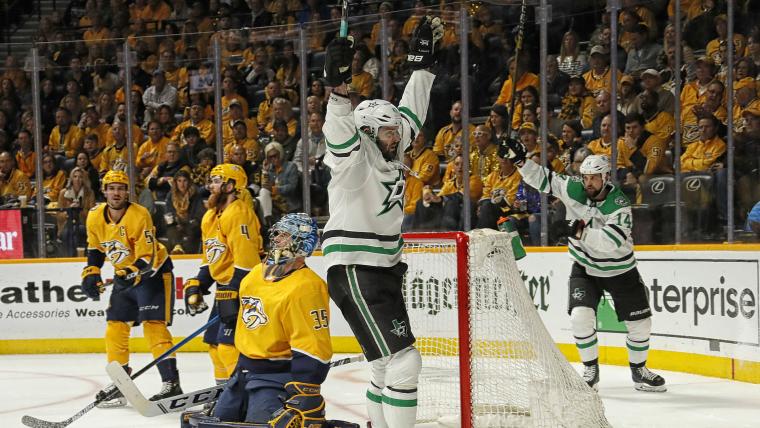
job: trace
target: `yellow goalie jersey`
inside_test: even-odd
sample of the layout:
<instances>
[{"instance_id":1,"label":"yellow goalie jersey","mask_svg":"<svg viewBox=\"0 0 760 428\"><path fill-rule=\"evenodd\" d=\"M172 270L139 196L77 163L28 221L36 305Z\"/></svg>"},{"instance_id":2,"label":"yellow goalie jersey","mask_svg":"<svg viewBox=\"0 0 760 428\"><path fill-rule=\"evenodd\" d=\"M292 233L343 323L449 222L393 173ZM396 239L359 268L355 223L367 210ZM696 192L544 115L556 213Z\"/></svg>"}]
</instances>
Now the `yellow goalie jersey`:
<instances>
[{"instance_id":1,"label":"yellow goalie jersey","mask_svg":"<svg viewBox=\"0 0 760 428\"><path fill-rule=\"evenodd\" d=\"M246 206L242 200L238 199L229 204L220 215L216 209L209 209L205 214L201 222L203 259L202 266L208 266L211 277L220 285L228 285L232 278L235 268L249 271L260 262L259 253L261 242L259 231L259 222L253 210Z\"/></svg>"},{"instance_id":2,"label":"yellow goalie jersey","mask_svg":"<svg viewBox=\"0 0 760 428\"><path fill-rule=\"evenodd\" d=\"M296 270L281 280L274 282L265 280L262 272L263 264L259 264L242 280L239 293L240 299L240 307L235 334L235 346L245 357L255 360L267 359L272 360L286 360L292 357L293 350L326 364L331 360L332 354L329 326L329 298L326 283L308 267Z\"/></svg>"},{"instance_id":3,"label":"yellow goalie jersey","mask_svg":"<svg viewBox=\"0 0 760 428\"><path fill-rule=\"evenodd\" d=\"M155 239L155 229L150 215L147 209L138 204L132 203L128 205L122 218L117 222L113 222L108 215L107 204L101 203L92 208L88 214L86 224L88 243L88 250L97 250L104 254L116 270L132 265L138 260L142 260L155 271L161 267L168 257L168 253L164 245Z\"/></svg>"}]
</instances>

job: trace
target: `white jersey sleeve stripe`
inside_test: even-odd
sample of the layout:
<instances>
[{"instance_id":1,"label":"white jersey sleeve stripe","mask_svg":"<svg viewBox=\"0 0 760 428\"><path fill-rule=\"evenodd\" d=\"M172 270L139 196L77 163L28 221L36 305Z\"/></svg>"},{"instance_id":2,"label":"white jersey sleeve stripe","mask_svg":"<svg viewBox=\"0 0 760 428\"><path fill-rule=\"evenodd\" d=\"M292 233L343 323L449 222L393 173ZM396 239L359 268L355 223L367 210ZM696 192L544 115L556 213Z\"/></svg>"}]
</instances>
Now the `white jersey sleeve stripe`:
<instances>
[{"instance_id":1,"label":"white jersey sleeve stripe","mask_svg":"<svg viewBox=\"0 0 760 428\"><path fill-rule=\"evenodd\" d=\"M353 146L359 142L359 137L358 132L355 132L353 136L347 141L341 144L334 144L330 142L330 141L326 139L326 144L329 149L334 152L342 152L354 150Z\"/></svg>"}]
</instances>

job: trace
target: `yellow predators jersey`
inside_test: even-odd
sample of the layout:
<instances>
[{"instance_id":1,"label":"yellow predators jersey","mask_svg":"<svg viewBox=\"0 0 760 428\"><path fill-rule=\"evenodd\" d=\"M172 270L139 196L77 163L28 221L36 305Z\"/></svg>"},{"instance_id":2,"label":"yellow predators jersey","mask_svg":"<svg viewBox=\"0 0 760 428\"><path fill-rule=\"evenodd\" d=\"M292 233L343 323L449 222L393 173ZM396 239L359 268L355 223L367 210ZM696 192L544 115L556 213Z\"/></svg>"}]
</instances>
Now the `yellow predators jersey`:
<instances>
[{"instance_id":1,"label":"yellow predators jersey","mask_svg":"<svg viewBox=\"0 0 760 428\"><path fill-rule=\"evenodd\" d=\"M259 250L261 239L259 232L259 223L254 212L241 199L236 199L223 210L220 215L216 209L209 209L203 217L201 225L203 250L203 265L208 265L211 276L218 284L227 285L232 278L236 267L245 270L250 270L255 266L260 263Z\"/></svg>"},{"instance_id":2,"label":"yellow predators jersey","mask_svg":"<svg viewBox=\"0 0 760 428\"><path fill-rule=\"evenodd\" d=\"M166 247L155 239L155 229L150 214L147 209L140 205L133 203L129 204L122 218L117 222L113 222L108 215L107 204L101 203L92 208L88 214L86 223L88 240L88 249L95 249L105 254L108 261L110 261L115 270L134 264L136 260L142 259L156 270L161 267L168 256Z\"/></svg>"},{"instance_id":3,"label":"yellow predators jersey","mask_svg":"<svg viewBox=\"0 0 760 428\"><path fill-rule=\"evenodd\" d=\"M263 277L263 264L259 264L242 280L239 293L240 305L235 335L235 345L242 354L251 359L266 359L277 360L290 359L294 350L327 364L331 360L332 354L329 326L329 298L326 283L310 269L305 267L276 282L266 281Z\"/></svg>"}]
</instances>

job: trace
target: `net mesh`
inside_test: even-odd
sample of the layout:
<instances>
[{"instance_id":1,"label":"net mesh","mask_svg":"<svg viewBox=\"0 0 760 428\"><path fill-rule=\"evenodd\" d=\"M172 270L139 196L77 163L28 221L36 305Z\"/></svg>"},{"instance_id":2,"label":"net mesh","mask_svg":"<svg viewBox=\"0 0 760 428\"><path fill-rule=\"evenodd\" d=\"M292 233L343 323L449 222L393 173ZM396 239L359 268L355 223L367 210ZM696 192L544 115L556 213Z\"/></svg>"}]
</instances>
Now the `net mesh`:
<instances>
[{"instance_id":1,"label":"net mesh","mask_svg":"<svg viewBox=\"0 0 760 428\"><path fill-rule=\"evenodd\" d=\"M416 345L424 358L418 391L418 422L438 426L458 426L463 406L470 406L474 427L608 427L600 399L573 369L558 349L543 324L523 283L513 256L509 235L493 231L475 231L468 233L469 243L467 252L470 311L460 306L457 296L457 245L454 234L434 239L405 238L404 260L409 266L405 280L404 291L412 329L417 339ZM469 329L470 375L469 381L462 376L459 361L458 328L460 315ZM472 396L471 404L462 402L460 395L460 382L464 382Z\"/></svg>"}]
</instances>

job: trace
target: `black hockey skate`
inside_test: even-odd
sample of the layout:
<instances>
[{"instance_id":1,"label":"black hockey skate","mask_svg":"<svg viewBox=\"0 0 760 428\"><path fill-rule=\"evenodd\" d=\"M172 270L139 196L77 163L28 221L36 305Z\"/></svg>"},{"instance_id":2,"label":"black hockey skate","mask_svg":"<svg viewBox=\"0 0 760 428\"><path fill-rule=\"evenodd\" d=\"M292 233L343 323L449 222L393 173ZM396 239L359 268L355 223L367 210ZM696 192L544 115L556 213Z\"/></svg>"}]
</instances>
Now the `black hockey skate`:
<instances>
[{"instance_id":1,"label":"black hockey skate","mask_svg":"<svg viewBox=\"0 0 760 428\"><path fill-rule=\"evenodd\" d=\"M599 376L599 364L593 364L591 365L584 365L583 380L587 383L589 387L598 392L598 385L600 377Z\"/></svg>"},{"instance_id":2,"label":"black hockey skate","mask_svg":"<svg viewBox=\"0 0 760 428\"><path fill-rule=\"evenodd\" d=\"M163 382L162 389L156 394L150 398L150 401L155 401L167 398L178 395L183 394L183 392L181 388L178 380L173 381L169 381Z\"/></svg>"},{"instance_id":3,"label":"black hockey skate","mask_svg":"<svg viewBox=\"0 0 760 428\"><path fill-rule=\"evenodd\" d=\"M631 367L632 377L636 390L650 392L664 392L667 390L664 378L652 372L647 367L644 366L640 367Z\"/></svg>"},{"instance_id":4,"label":"black hockey skate","mask_svg":"<svg viewBox=\"0 0 760 428\"><path fill-rule=\"evenodd\" d=\"M100 392L96 396L96 400L100 401L96 405L96 407L101 409L125 407L127 404L127 400L121 392L115 386L111 386L113 387L107 389Z\"/></svg>"}]
</instances>

